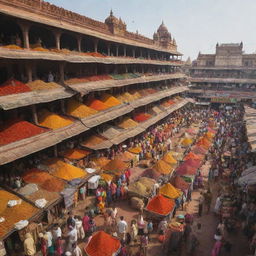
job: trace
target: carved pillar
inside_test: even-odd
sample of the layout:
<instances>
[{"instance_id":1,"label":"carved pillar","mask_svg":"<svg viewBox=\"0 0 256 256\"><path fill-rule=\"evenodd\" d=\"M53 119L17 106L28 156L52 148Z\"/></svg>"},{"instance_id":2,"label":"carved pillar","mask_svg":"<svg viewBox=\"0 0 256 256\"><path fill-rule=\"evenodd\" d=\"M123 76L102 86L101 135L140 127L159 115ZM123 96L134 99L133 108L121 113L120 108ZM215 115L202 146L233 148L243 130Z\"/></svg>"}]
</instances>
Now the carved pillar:
<instances>
[{"instance_id":1,"label":"carved pillar","mask_svg":"<svg viewBox=\"0 0 256 256\"><path fill-rule=\"evenodd\" d=\"M23 22L19 22L20 27L22 31L23 39L23 46L25 49L29 49L30 48L29 39L29 31L30 25L27 23Z\"/></svg>"},{"instance_id":2,"label":"carved pillar","mask_svg":"<svg viewBox=\"0 0 256 256\"><path fill-rule=\"evenodd\" d=\"M38 118L36 110L36 106L34 105L31 106L32 110L33 119L34 123L38 125Z\"/></svg>"},{"instance_id":3,"label":"carved pillar","mask_svg":"<svg viewBox=\"0 0 256 256\"><path fill-rule=\"evenodd\" d=\"M60 50L61 46L60 48L60 44L61 34L63 34L59 31L57 31L53 34L55 34L55 41L56 49L59 50Z\"/></svg>"},{"instance_id":4,"label":"carved pillar","mask_svg":"<svg viewBox=\"0 0 256 256\"><path fill-rule=\"evenodd\" d=\"M77 41L78 51L81 52L81 43L82 39L81 35L78 35L77 37Z\"/></svg>"},{"instance_id":5,"label":"carved pillar","mask_svg":"<svg viewBox=\"0 0 256 256\"><path fill-rule=\"evenodd\" d=\"M98 39L94 39L94 52L98 52L98 42L99 40Z\"/></svg>"},{"instance_id":6,"label":"carved pillar","mask_svg":"<svg viewBox=\"0 0 256 256\"><path fill-rule=\"evenodd\" d=\"M125 45L124 47L124 57L126 57L127 53L127 49Z\"/></svg>"},{"instance_id":7,"label":"carved pillar","mask_svg":"<svg viewBox=\"0 0 256 256\"><path fill-rule=\"evenodd\" d=\"M119 45L116 45L116 56L119 56Z\"/></svg>"},{"instance_id":8,"label":"carved pillar","mask_svg":"<svg viewBox=\"0 0 256 256\"><path fill-rule=\"evenodd\" d=\"M128 73L128 68L126 64L125 67L125 73Z\"/></svg>"},{"instance_id":9,"label":"carved pillar","mask_svg":"<svg viewBox=\"0 0 256 256\"><path fill-rule=\"evenodd\" d=\"M132 52L132 57L135 58L135 49L133 47Z\"/></svg>"},{"instance_id":10,"label":"carved pillar","mask_svg":"<svg viewBox=\"0 0 256 256\"><path fill-rule=\"evenodd\" d=\"M111 54L111 44L109 43L107 43L107 55L110 56Z\"/></svg>"}]
</instances>

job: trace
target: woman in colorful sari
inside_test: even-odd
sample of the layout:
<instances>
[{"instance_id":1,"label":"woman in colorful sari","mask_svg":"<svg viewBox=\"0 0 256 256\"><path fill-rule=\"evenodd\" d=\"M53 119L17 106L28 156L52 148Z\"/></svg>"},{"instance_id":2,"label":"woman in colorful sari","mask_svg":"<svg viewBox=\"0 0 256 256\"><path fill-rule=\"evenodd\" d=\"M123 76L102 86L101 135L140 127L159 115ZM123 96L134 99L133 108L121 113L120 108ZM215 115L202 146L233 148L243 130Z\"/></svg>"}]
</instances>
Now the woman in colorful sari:
<instances>
[{"instance_id":1,"label":"woman in colorful sari","mask_svg":"<svg viewBox=\"0 0 256 256\"><path fill-rule=\"evenodd\" d=\"M89 221L90 219L87 213L86 212L82 220L82 222L85 235L89 230Z\"/></svg>"}]
</instances>

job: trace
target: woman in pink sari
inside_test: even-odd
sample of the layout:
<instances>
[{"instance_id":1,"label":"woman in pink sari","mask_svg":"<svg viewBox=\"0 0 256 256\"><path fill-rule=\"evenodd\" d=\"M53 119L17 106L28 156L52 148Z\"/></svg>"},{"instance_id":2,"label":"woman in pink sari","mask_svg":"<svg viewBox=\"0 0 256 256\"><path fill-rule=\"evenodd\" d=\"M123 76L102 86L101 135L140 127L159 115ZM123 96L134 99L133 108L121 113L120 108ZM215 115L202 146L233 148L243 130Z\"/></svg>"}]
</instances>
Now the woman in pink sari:
<instances>
[{"instance_id":1,"label":"woman in pink sari","mask_svg":"<svg viewBox=\"0 0 256 256\"><path fill-rule=\"evenodd\" d=\"M212 256L219 256L220 254L221 248L222 246L222 242L220 241L216 241L212 250L211 255Z\"/></svg>"},{"instance_id":2,"label":"woman in pink sari","mask_svg":"<svg viewBox=\"0 0 256 256\"><path fill-rule=\"evenodd\" d=\"M85 234L89 231L90 226L89 225L90 217L86 214L88 213L86 213L83 218L82 220L83 226L83 227Z\"/></svg>"}]
</instances>

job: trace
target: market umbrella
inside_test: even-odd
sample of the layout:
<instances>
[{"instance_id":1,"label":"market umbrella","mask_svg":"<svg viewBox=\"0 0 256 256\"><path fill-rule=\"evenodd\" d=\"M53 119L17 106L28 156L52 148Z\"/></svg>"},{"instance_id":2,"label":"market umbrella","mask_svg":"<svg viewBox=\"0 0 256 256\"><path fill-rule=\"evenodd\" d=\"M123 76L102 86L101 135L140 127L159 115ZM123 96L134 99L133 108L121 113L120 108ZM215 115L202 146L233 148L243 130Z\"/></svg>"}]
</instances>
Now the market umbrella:
<instances>
[{"instance_id":1,"label":"market umbrella","mask_svg":"<svg viewBox=\"0 0 256 256\"><path fill-rule=\"evenodd\" d=\"M89 242L84 248L85 253L89 256L112 256L116 254L120 250L121 246L120 240L108 234L103 231L99 231L99 232L94 233L92 237Z\"/></svg>"},{"instance_id":2,"label":"market umbrella","mask_svg":"<svg viewBox=\"0 0 256 256\"><path fill-rule=\"evenodd\" d=\"M176 199L176 198L180 197L181 193L181 192L172 185L169 183L165 184L159 189L159 194L161 194L167 197L172 199Z\"/></svg>"}]
</instances>

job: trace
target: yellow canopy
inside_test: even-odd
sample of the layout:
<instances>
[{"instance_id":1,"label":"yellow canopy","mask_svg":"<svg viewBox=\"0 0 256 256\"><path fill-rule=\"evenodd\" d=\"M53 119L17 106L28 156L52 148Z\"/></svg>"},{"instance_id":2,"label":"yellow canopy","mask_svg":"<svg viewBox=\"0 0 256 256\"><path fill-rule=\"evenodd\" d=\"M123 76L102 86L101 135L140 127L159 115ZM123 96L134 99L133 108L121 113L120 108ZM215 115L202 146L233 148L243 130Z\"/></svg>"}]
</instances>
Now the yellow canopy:
<instances>
[{"instance_id":1,"label":"yellow canopy","mask_svg":"<svg viewBox=\"0 0 256 256\"><path fill-rule=\"evenodd\" d=\"M169 198L175 199L179 197L181 194L181 192L172 185L169 183L168 183L164 185L159 189L159 193Z\"/></svg>"},{"instance_id":2,"label":"yellow canopy","mask_svg":"<svg viewBox=\"0 0 256 256\"><path fill-rule=\"evenodd\" d=\"M164 161L163 160L159 160L154 166L153 169L154 169L158 172L162 174L168 174L172 172L173 171L173 167Z\"/></svg>"},{"instance_id":3,"label":"yellow canopy","mask_svg":"<svg viewBox=\"0 0 256 256\"><path fill-rule=\"evenodd\" d=\"M163 158L161 159L163 160L168 163L168 164L173 165L177 164L177 161L170 152L166 154L165 154Z\"/></svg>"}]
</instances>

